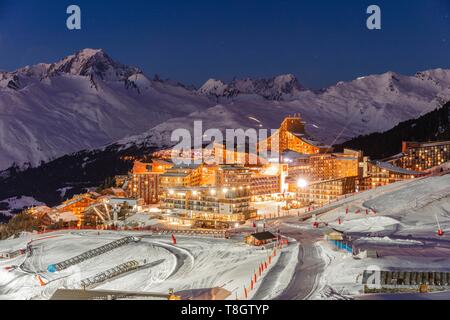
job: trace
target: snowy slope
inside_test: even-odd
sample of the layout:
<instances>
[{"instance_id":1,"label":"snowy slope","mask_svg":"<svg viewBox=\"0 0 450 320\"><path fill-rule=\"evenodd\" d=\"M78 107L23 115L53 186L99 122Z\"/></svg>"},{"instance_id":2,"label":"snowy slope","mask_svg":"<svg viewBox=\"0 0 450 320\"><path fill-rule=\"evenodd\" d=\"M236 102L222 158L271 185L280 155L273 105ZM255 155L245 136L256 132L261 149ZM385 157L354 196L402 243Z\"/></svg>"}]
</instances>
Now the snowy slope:
<instances>
[{"instance_id":1,"label":"snowy slope","mask_svg":"<svg viewBox=\"0 0 450 320\"><path fill-rule=\"evenodd\" d=\"M0 259L0 299L7 300L49 299L58 288L80 289L80 281L98 274L125 262L135 260L143 267L128 274L111 279L92 288L96 290L110 290L136 292L155 292L165 294L172 288L177 292L183 291L189 296L194 295L196 290L202 290L220 287L230 292L228 300L244 299L244 285L247 289L250 299L258 290L259 286L272 269L276 269L284 275L274 280L271 291L266 293L273 296L263 295L264 300L273 298L288 285L297 262L294 258L284 264L278 263L281 255L297 257L299 244L292 243L273 259L269 269L259 277L255 289L250 291L250 280L262 262L267 260L272 251L245 245L242 240L226 240L177 236L177 246L172 245L170 236L160 236L147 233L135 233L96 231L62 231L41 235L24 233L19 238L0 241L0 253L24 248L30 243L33 248L33 254L10 259ZM56 273L47 273L47 265L70 258L128 235L142 236L140 243L133 243L98 256ZM36 275L40 276L47 285L41 287ZM6 268L21 265L17 270L7 270Z\"/></svg>"},{"instance_id":2,"label":"snowy slope","mask_svg":"<svg viewBox=\"0 0 450 320\"><path fill-rule=\"evenodd\" d=\"M336 291L348 295L358 295L362 293L363 287L360 276L366 268L376 266L383 270L436 271L449 272L450 252L449 242L450 222L450 175L443 175L405 181L361 193L343 200L340 206L320 216L320 220L328 223L334 229L352 234L354 239L353 245L359 246L364 245L377 251L382 257L355 259L346 252L338 250L325 242L320 242L322 256L326 263L326 268L324 273L321 277L319 294L312 298L319 299L327 299L326 288L331 287ZM438 226L437 219L444 233L442 237L437 235ZM368 216L364 213L366 208L375 209L376 213L370 210ZM348 207L350 214L345 214ZM337 221L341 217L341 224ZM355 213L360 210L359 214Z\"/></svg>"},{"instance_id":3,"label":"snowy slope","mask_svg":"<svg viewBox=\"0 0 450 320\"><path fill-rule=\"evenodd\" d=\"M87 49L51 65L45 64L24 68L11 73L0 73L0 168L4 169L14 163L21 164L27 161L36 166L42 160L46 160L87 148L95 148L112 142L130 134L137 134L175 116L182 116L207 107L211 104L207 98L196 95L183 87L165 83L160 81L151 81L137 69L124 66L113 61L101 50Z\"/></svg>"},{"instance_id":4,"label":"snowy slope","mask_svg":"<svg viewBox=\"0 0 450 320\"><path fill-rule=\"evenodd\" d=\"M27 208L34 206L38 206L45 205L45 204L38 201L31 197L23 196L25 197L15 197L7 199L0 201L0 203L4 208L5 206L5 210L0 209L0 214L9 215L10 215L15 211L20 211Z\"/></svg>"},{"instance_id":5,"label":"snowy slope","mask_svg":"<svg viewBox=\"0 0 450 320\"><path fill-rule=\"evenodd\" d=\"M399 75L391 72L357 79L346 83L342 82L325 90L318 92L303 89L291 75L277 77L271 80L235 80L228 85L218 80L208 80L196 93L213 98L216 104L206 111L194 112L188 116L171 119L138 136L128 138L120 142L128 146L133 143L157 146L174 144L170 140L170 135L173 130L180 128L192 129L195 120L202 120L204 129L213 128L261 128L276 129L286 115L300 113L307 123L307 131L317 139L329 144L339 143L363 134L386 131L403 121L415 118L434 110L450 100L450 70L438 69L419 73L412 77ZM278 82L279 86L273 84Z\"/></svg>"},{"instance_id":6,"label":"snowy slope","mask_svg":"<svg viewBox=\"0 0 450 320\"><path fill-rule=\"evenodd\" d=\"M341 205L321 216L321 220L329 223L334 228L340 231L362 233L376 233L380 236L410 236L434 239L439 239L437 232L437 218L443 230L447 232L450 228L450 174L441 176L435 176L399 182L355 195L337 203ZM369 209L369 215L365 214L365 209ZM345 214L348 207L350 214ZM337 224L340 216L341 224Z\"/></svg>"},{"instance_id":7,"label":"snowy slope","mask_svg":"<svg viewBox=\"0 0 450 320\"><path fill-rule=\"evenodd\" d=\"M41 64L9 72L0 73L0 170L5 169L15 163L21 165L27 162L34 166L44 161L84 149L95 149L119 140L125 145L142 144L163 147L175 144L169 140L172 131L179 128L192 128L194 120L203 120L204 128L277 128L286 115L300 113L308 124L307 129L312 136L328 144L342 142L359 135L388 130L400 122L411 119L435 109L450 99L450 70L437 69L418 73L414 76L404 76L391 72L359 78L350 82L342 82L320 91L306 90L293 75L287 74L268 79L236 79L228 83L218 80L209 80L198 90L186 87L174 81L162 81L158 78L151 80L138 69L117 63L101 50L86 49L52 64Z\"/></svg>"}]
</instances>

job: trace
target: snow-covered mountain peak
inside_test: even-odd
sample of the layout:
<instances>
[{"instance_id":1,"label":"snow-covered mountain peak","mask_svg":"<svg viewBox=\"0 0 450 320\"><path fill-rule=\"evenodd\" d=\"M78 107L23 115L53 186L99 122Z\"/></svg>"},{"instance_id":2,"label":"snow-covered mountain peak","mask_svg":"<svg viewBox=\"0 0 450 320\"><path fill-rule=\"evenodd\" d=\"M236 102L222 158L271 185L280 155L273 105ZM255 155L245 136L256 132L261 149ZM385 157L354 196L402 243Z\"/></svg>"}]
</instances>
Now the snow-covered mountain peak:
<instances>
[{"instance_id":1,"label":"snow-covered mountain peak","mask_svg":"<svg viewBox=\"0 0 450 320\"><path fill-rule=\"evenodd\" d=\"M208 79L202 86L198 91L199 94L210 95L222 96L227 88L228 86L221 81L220 80L212 79Z\"/></svg>"},{"instance_id":2,"label":"snow-covered mountain peak","mask_svg":"<svg viewBox=\"0 0 450 320\"><path fill-rule=\"evenodd\" d=\"M235 79L229 83L226 84L219 80L213 79L209 79L198 91L199 94L218 97L233 98L239 95L258 95L268 100L281 100L285 98L291 98L304 89L302 87L298 82L297 78L291 74L286 74L267 79L259 79L255 80L250 78L242 79Z\"/></svg>"},{"instance_id":3,"label":"snow-covered mountain peak","mask_svg":"<svg viewBox=\"0 0 450 320\"><path fill-rule=\"evenodd\" d=\"M51 65L48 71L48 76L58 75L62 73L81 76L94 76L106 81L122 81L127 79L134 74L142 73L139 69L126 66L116 62L109 57L102 49L84 49L73 55L67 57L58 62Z\"/></svg>"}]
</instances>

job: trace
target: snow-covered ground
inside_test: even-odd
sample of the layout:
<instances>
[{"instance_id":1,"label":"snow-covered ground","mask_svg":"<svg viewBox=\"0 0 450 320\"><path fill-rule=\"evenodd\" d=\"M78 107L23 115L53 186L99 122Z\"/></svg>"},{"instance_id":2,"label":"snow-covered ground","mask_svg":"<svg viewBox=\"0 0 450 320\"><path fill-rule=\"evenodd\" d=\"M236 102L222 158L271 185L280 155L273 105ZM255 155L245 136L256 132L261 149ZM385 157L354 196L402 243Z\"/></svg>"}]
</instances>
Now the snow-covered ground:
<instances>
[{"instance_id":1,"label":"snow-covered ground","mask_svg":"<svg viewBox=\"0 0 450 320\"><path fill-rule=\"evenodd\" d=\"M177 246L173 245L170 236L153 236L149 233L78 231L67 231L40 235L23 234L19 238L0 241L0 253L24 248L32 238L33 254L19 257L11 260L0 259L0 299L48 299L59 288L80 288L80 281L133 259L145 267L98 285L95 289L168 293L171 288L180 291L218 287L228 290L231 294L227 299L244 298L244 285L249 292L249 300L257 291L264 278L260 278L254 290L250 291L250 281L261 262L266 260L272 251L245 245L242 240L226 240L177 236ZM292 243L274 258L270 267L264 274L274 278L270 290L264 289L263 298L273 298L289 284L295 266L298 247L297 243ZM48 265L60 262L128 235L140 236L141 242L128 244L59 272L51 273L47 271ZM21 265L21 269L9 270L4 268ZM47 285L41 287L37 274ZM279 257L285 257L279 264Z\"/></svg>"},{"instance_id":2,"label":"snow-covered ground","mask_svg":"<svg viewBox=\"0 0 450 320\"><path fill-rule=\"evenodd\" d=\"M390 185L359 194L341 201L338 207L321 216L321 220L329 223L335 229L347 232L374 233L385 233L389 235L411 235L437 239L437 226L436 216L443 231L450 230L450 175L444 175L406 181ZM348 207L349 214L345 214ZM341 225L337 222L341 218ZM365 213L367 209L369 214Z\"/></svg>"},{"instance_id":3,"label":"snow-covered ground","mask_svg":"<svg viewBox=\"0 0 450 320\"><path fill-rule=\"evenodd\" d=\"M316 299L326 299L331 297L326 294L332 291L331 298L341 295L346 296L358 295L362 293L363 286L361 282L361 276L364 270L371 266L376 266L381 270L400 270L446 272L450 272L450 240L448 234L450 230L450 175L444 175L413 180L398 183L359 194L342 201L340 206L321 216L320 220L327 222L331 228L353 235L354 240L353 244L359 246L363 245L383 254L378 258L369 258L355 259L349 254L337 249L330 243L322 241L317 244L321 248L322 256L327 265L320 281L321 290L317 290ZM444 236L440 237L437 233L438 228L437 219L444 232ZM348 207L349 213L345 214ZM341 224L337 221L341 218Z\"/></svg>"},{"instance_id":4,"label":"snow-covered ground","mask_svg":"<svg viewBox=\"0 0 450 320\"><path fill-rule=\"evenodd\" d=\"M331 244L325 241L321 241L316 245L320 246L322 257L326 263L326 268L320 279L319 287L312 299L333 299L343 297L361 296L363 292L362 275L364 270L376 268L380 270L430 271L439 272L450 272L450 255L446 257L399 256L388 256L381 259L372 258L358 259L354 259L351 254L338 250ZM330 288L333 294L329 296Z\"/></svg>"},{"instance_id":5,"label":"snow-covered ground","mask_svg":"<svg viewBox=\"0 0 450 320\"><path fill-rule=\"evenodd\" d=\"M0 210L0 213L7 215L8 215L12 214L10 213L16 210L20 210L34 206L38 206L45 205L45 204L38 201L31 197L25 196L21 196L23 197L15 197L6 199L2 201L0 201L0 203L4 203L7 207L7 209L5 210Z\"/></svg>"}]
</instances>

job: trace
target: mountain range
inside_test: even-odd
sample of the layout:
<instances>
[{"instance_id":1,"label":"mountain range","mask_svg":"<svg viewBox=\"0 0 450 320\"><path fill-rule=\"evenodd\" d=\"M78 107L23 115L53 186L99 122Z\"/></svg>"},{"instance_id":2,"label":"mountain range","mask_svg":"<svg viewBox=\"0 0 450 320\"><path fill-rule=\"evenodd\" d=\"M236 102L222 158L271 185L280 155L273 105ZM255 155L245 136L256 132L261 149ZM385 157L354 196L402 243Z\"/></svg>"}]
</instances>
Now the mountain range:
<instances>
[{"instance_id":1,"label":"mountain range","mask_svg":"<svg viewBox=\"0 0 450 320\"><path fill-rule=\"evenodd\" d=\"M349 82L342 82L321 90L310 90L301 85L295 76L289 74L267 79L235 79L229 82L211 79L198 89L173 81L147 77L140 69L118 63L102 50L85 49L56 62L25 67L12 72L0 72L0 170L6 169L14 164L22 168L33 167L81 150L105 150L111 144L121 149L146 146L155 149L166 147L174 144L170 139L170 134L174 129L183 128L191 129L194 120L203 120L204 129L213 128L277 128L286 115L300 113L307 123L307 131L317 139L328 144L340 143L361 135L385 131L406 120L416 118L441 106L450 99L450 70L437 69L420 72L411 77L391 72L359 78Z\"/></svg>"}]
</instances>

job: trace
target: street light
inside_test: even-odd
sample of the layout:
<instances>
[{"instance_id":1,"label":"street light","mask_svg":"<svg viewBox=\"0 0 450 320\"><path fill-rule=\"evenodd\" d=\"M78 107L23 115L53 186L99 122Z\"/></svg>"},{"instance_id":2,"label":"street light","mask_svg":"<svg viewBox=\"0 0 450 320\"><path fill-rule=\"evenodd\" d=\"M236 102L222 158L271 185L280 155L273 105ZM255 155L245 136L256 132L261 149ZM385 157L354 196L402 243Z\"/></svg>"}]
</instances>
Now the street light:
<instances>
[{"instance_id":1,"label":"street light","mask_svg":"<svg viewBox=\"0 0 450 320\"><path fill-rule=\"evenodd\" d=\"M297 186L300 188L306 188L308 186L308 182L304 179L299 179L297 182Z\"/></svg>"}]
</instances>

